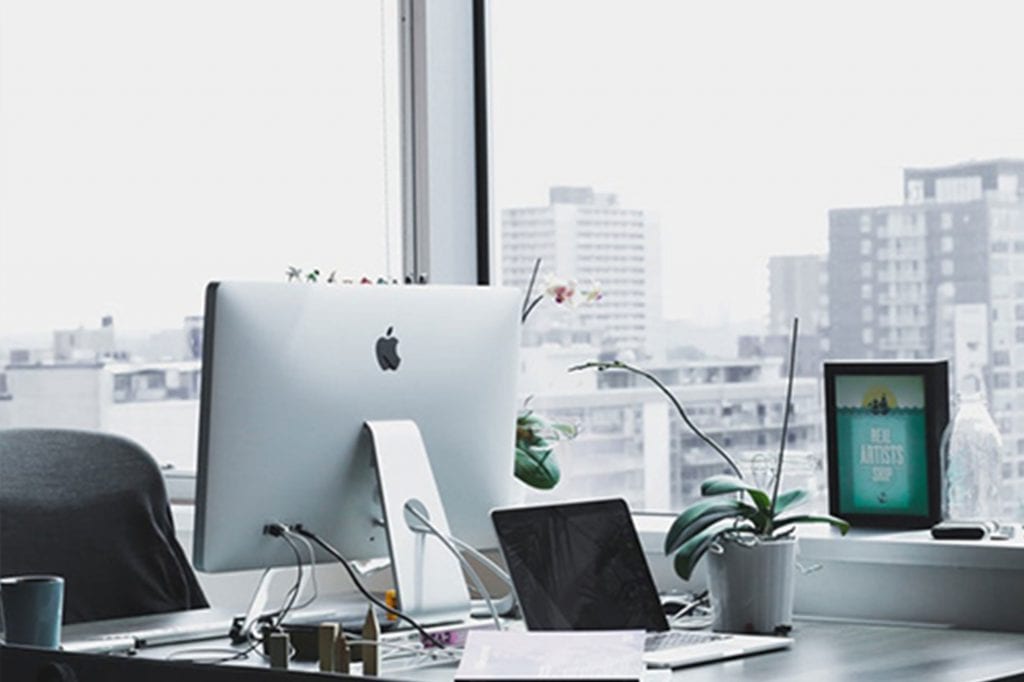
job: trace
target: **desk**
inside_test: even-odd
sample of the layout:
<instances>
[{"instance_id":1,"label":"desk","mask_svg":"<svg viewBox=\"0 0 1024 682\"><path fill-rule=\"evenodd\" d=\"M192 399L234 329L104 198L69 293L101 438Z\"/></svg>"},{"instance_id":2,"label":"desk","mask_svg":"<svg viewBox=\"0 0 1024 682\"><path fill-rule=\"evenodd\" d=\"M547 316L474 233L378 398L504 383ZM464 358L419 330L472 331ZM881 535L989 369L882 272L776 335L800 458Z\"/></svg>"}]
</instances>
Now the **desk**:
<instances>
[{"instance_id":1,"label":"desk","mask_svg":"<svg viewBox=\"0 0 1024 682\"><path fill-rule=\"evenodd\" d=\"M794 645L787 650L650 675L652 681L683 680L697 682L740 680L785 680L789 682L818 682L835 680L880 681L897 680L937 682L967 682L979 680L1024 678L1024 634L888 625L873 625L805 620L798 620L793 633ZM426 668L397 674L383 670L387 677L427 682L453 679L455 665ZM188 648L189 644L143 650L139 656L164 659L172 650ZM312 670L314 666L303 664L295 669Z\"/></svg>"}]
</instances>

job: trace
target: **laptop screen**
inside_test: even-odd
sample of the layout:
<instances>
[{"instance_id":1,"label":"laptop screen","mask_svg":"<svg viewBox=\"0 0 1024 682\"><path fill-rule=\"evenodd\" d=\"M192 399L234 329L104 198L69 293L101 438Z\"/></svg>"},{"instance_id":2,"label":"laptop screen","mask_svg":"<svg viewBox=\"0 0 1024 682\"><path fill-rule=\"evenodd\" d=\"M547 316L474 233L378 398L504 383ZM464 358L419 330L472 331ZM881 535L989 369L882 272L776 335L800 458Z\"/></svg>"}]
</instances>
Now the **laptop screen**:
<instances>
[{"instance_id":1,"label":"laptop screen","mask_svg":"<svg viewBox=\"0 0 1024 682\"><path fill-rule=\"evenodd\" d=\"M665 631L668 626L627 505L621 498L596 501L498 510L492 511L492 520L529 630L575 630L642 629L649 631Z\"/></svg>"}]
</instances>

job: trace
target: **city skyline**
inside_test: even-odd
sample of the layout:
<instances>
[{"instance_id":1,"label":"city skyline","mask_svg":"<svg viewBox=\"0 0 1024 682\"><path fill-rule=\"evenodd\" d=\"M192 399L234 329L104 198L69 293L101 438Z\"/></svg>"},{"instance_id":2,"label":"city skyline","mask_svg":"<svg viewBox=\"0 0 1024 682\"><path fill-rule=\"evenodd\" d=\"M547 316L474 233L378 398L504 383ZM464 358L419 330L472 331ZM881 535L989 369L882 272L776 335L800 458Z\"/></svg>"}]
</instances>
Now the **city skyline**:
<instances>
[{"instance_id":1,"label":"city skyline","mask_svg":"<svg viewBox=\"0 0 1024 682\"><path fill-rule=\"evenodd\" d=\"M751 467L778 436L782 414L784 335L776 326L794 309L819 318L801 335L808 361L801 370L790 444L799 463L794 472L822 495L824 443L820 415L820 358L910 359L937 356L950 358L954 389L968 370L984 378L994 418L1005 438L1004 481L1011 502L1019 483L1024 485L1024 430L1014 405L1024 383L1024 357L1019 350L1024 331L1024 277L1013 279L1024 253L1024 201L1024 160L999 159L944 167L904 169L903 202L831 210L828 254L770 259L773 284L770 295L778 320L765 318L745 353L735 337L705 360L674 353L662 320L647 316L647 303L663 296L655 269L646 264L657 249L660 227L642 208L621 203L616 194L590 187L550 187L547 206L512 207L503 212L504 271L509 280L523 286L538 255L554 269L576 271L582 278L610 277L609 295L622 298L572 310L572 319L559 321L556 306L547 306L554 315L529 320L537 335L524 345L520 371L530 382L531 408L581 426L582 440L561 445L568 482L556 495L595 494L615 489L637 506L676 507L694 495L700 478L715 473L720 463L672 419L660 394L629 376L566 376L564 369L602 353L642 353L637 359L661 376L704 426ZM2 419L55 419L48 395L65 395L60 376L75 382L77 398L60 400L77 425L118 430L171 443L175 465L188 468L198 392L199 361L193 338L202 318L185 319L171 341L154 334L150 348L177 348L162 363L124 354L112 317L103 319L98 329L54 331L52 356L36 358L23 354L8 367ZM173 422L160 417L163 405L174 412ZM329 286L299 282L288 286Z\"/></svg>"}]
</instances>

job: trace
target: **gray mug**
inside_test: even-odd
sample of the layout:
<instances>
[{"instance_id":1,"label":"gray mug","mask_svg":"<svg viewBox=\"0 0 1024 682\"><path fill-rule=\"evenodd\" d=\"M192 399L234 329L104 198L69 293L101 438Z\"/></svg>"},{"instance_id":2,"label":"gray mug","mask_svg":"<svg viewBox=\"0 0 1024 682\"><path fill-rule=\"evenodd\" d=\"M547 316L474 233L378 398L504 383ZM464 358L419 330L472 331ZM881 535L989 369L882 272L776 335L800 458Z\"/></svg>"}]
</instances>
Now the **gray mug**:
<instances>
[{"instance_id":1,"label":"gray mug","mask_svg":"<svg viewBox=\"0 0 1024 682\"><path fill-rule=\"evenodd\" d=\"M4 639L7 644L30 646L51 649L59 649L64 593L64 578L53 575L25 575L0 578L0 608L2 612L4 627Z\"/></svg>"}]
</instances>

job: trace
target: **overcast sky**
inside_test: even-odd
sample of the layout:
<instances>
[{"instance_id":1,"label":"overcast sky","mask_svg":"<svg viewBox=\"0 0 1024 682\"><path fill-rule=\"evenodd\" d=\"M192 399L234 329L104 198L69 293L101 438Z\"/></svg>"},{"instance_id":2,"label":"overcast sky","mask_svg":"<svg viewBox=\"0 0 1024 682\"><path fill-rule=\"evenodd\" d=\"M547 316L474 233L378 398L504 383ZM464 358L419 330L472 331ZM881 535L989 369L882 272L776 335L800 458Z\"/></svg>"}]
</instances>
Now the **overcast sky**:
<instances>
[{"instance_id":1,"label":"overcast sky","mask_svg":"<svg viewBox=\"0 0 1024 682\"><path fill-rule=\"evenodd\" d=\"M999 156L1024 156L1024 97L1020 29L1024 22L1024 4L1009 2L863 1L838 3L819 0L797 2L525 0L498 0L494 15L495 126L498 205L545 204L549 184L584 184L619 193L624 204L657 212L662 226L667 315L713 322L767 315L767 257L773 254L823 252L827 249L827 211L831 207L901 203L901 169L905 166L943 164Z\"/></svg>"},{"instance_id":2,"label":"overcast sky","mask_svg":"<svg viewBox=\"0 0 1024 682\"><path fill-rule=\"evenodd\" d=\"M336 267L352 275L379 275L401 264L388 259L387 219L397 228L399 197L384 181L398 172L398 147L384 145L385 121L396 121L397 106L384 100L384 68L397 84L397 65L382 50L382 4L374 0L87 0L8 0L0 4L0 302L0 333L98 325L100 315L113 314L119 329L180 327L184 315L201 313L203 284L217 278L283 280L287 265Z\"/></svg>"},{"instance_id":3,"label":"overcast sky","mask_svg":"<svg viewBox=\"0 0 1024 682\"><path fill-rule=\"evenodd\" d=\"M381 50L381 5L375 0L172 0L7 0L0 11L0 334L96 324L101 314L113 313L122 328L170 327L201 308L202 283L216 277L277 279L287 264L335 266L352 275L397 269L394 228L397 224L396 140L384 138L396 111L390 91L398 71L391 53ZM900 202L900 168L1003 156L1024 157L1024 100L1020 39L1024 5L1012 2L703 2L623 0L494 0L493 26L495 186L497 208L545 204L551 184L587 185L619 194L623 203L657 213L662 227L667 315L711 323L766 316L768 255L825 251L828 208Z\"/></svg>"}]
</instances>

